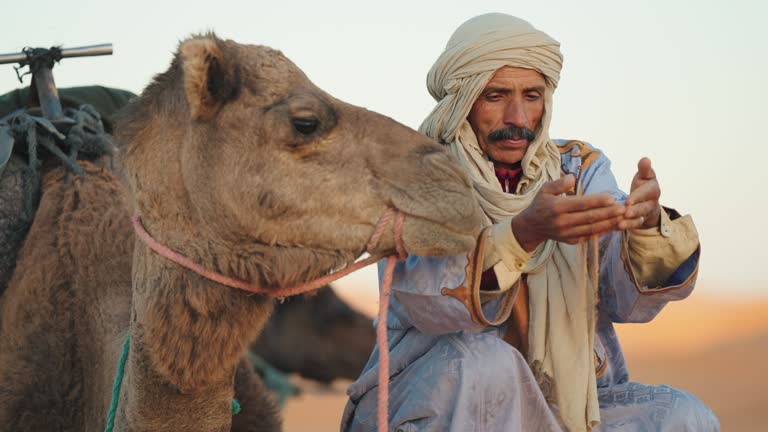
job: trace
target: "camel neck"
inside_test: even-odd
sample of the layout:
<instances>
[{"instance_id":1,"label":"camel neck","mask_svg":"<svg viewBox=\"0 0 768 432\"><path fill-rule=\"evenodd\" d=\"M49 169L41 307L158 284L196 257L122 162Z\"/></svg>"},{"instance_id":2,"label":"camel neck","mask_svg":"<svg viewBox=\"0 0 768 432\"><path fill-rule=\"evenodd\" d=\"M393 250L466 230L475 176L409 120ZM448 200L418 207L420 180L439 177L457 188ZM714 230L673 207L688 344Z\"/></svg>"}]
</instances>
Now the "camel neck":
<instances>
[{"instance_id":1,"label":"camel neck","mask_svg":"<svg viewBox=\"0 0 768 432\"><path fill-rule=\"evenodd\" d=\"M132 347L127 366L123 395L130 430L161 430L160 424L174 424L177 430L229 430L231 419L232 382L236 367L242 356L263 326L272 307L272 300L261 296L253 296L215 284L169 262L138 243L134 254L133 307L130 330Z\"/></svg>"}]
</instances>

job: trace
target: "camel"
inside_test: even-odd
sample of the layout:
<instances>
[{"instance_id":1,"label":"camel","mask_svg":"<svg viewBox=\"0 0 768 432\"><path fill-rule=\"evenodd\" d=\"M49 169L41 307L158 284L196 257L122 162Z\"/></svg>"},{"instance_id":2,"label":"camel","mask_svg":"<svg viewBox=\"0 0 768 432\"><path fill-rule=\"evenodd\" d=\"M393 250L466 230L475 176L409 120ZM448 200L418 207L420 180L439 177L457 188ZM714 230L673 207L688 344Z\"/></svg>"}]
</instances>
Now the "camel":
<instances>
[{"instance_id":1,"label":"camel","mask_svg":"<svg viewBox=\"0 0 768 432\"><path fill-rule=\"evenodd\" d=\"M3 293L15 267L17 254L32 222L36 203L34 194L30 192L38 187L32 171L20 157L13 154L4 170L0 172L0 296Z\"/></svg>"},{"instance_id":2,"label":"camel","mask_svg":"<svg viewBox=\"0 0 768 432\"><path fill-rule=\"evenodd\" d=\"M375 334L372 320L364 315L354 310L335 294L331 287L323 287L314 295L288 299L282 304L277 305L256 342L251 347L251 351L279 370L288 373L297 373L304 377L325 383L329 383L335 379L356 379L365 366L375 343Z\"/></svg>"},{"instance_id":3,"label":"camel","mask_svg":"<svg viewBox=\"0 0 768 432\"><path fill-rule=\"evenodd\" d=\"M256 343L251 346L251 351L280 371L299 374L304 377L326 383L338 378L355 379L368 359L376 339L371 319L353 310L338 297L329 286L316 290L316 295L293 299L277 305ZM20 151L12 156L4 172L0 171L0 259L0 297L15 266L16 256L30 226L37 206L35 175L23 158L26 154ZM105 132L112 134L115 115L136 95L124 90L97 86L59 88L62 107L77 111L83 103L94 104L101 118ZM30 100L29 87L0 95L0 118L21 108L35 107L35 102ZM80 152L79 160L93 160L93 155ZM109 160L108 167L113 170L117 161ZM52 166L46 158L45 167Z\"/></svg>"},{"instance_id":4,"label":"camel","mask_svg":"<svg viewBox=\"0 0 768 432\"><path fill-rule=\"evenodd\" d=\"M136 214L153 238L212 271L272 289L307 281L347 264L361 254L386 208L395 208L406 215L401 240L410 255L462 254L473 246L480 216L467 179L442 146L384 116L341 102L320 90L280 52L264 46L242 45L206 33L182 41L168 70L158 75L127 111L116 131L125 170L117 175L84 161L85 176L72 176L57 168L44 176L38 209L0 304L0 431L103 431L116 369L125 338L130 335L130 349L118 398L115 427L119 431L228 430L273 431L281 428L275 409L251 370L243 366L248 345L256 339L272 308L273 296L256 295L220 285L159 256L134 237L129 218ZM384 256L394 251L395 239L385 235L368 253ZM232 397L239 400L243 412L232 417Z\"/></svg>"}]
</instances>

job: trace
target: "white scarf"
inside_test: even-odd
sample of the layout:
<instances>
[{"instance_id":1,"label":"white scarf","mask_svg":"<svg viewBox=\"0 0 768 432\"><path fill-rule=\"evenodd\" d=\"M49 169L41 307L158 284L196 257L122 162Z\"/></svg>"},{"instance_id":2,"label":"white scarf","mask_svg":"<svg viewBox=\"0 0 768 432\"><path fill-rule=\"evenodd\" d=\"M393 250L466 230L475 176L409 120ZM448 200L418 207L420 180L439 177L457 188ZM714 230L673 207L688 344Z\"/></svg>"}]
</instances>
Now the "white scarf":
<instances>
[{"instance_id":1,"label":"white scarf","mask_svg":"<svg viewBox=\"0 0 768 432\"><path fill-rule=\"evenodd\" d=\"M560 155L556 145L550 140L548 131L552 112L552 94L557 85L562 59L558 42L519 18L501 14L488 14L473 18L461 25L452 36L445 50L430 71L427 78L429 91L438 103L420 128L422 132L449 145L454 154L473 179L475 194L490 224L507 221L529 206L543 184L560 177ZM589 247L596 248L597 243L570 245L549 240L537 248L525 272L528 276L530 318L529 333L528 361L547 400L553 405L565 427L571 431L589 431L600 422L593 351L595 332L597 288L596 254L588 253ZM504 65L538 70L546 79L545 110L535 138L522 160L523 175L514 195L503 192L495 175L493 164L482 151L467 118L473 104L495 72ZM494 266L500 280L509 280L512 276L498 275L504 266Z\"/></svg>"}]
</instances>

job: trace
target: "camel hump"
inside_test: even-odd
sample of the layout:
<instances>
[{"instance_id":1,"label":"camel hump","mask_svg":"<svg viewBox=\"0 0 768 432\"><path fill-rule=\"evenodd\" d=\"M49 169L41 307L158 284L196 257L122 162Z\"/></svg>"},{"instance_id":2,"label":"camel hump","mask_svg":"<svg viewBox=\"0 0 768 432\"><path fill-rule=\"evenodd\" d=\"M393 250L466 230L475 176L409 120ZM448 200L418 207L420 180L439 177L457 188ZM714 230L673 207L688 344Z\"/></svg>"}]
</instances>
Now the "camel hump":
<instances>
[{"instance_id":1,"label":"camel hump","mask_svg":"<svg viewBox=\"0 0 768 432\"><path fill-rule=\"evenodd\" d=\"M46 174L41 185L42 194L33 225L26 243L42 241L55 246L57 256L64 258L61 269L69 278L94 280L95 275L94 263L102 263L107 266L119 266L123 264L115 262L114 256L129 263L133 244L133 234L125 202L124 192L119 182L110 172L89 162L80 162L86 174L75 176L68 174L64 168L57 168ZM103 267L98 270L101 276L108 277L115 274L105 271Z\"/></svg>"}]
</instances>

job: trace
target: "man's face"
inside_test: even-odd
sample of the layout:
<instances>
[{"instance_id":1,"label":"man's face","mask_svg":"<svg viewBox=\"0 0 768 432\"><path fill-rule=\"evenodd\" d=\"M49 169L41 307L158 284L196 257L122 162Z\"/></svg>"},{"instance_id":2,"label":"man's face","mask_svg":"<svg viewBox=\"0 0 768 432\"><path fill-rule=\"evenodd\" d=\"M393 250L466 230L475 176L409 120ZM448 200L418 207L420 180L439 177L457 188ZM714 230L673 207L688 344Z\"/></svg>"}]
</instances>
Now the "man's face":
<instances>
[{"instance_id":1,"label":"man's face","mask_svg":"<svg viewBox=\"0 0 768 432\"><path fill-rule=\"evenodd\" d=\"M481 94L475 102L467 118L484 153L497 165L511 165L521 161L530 143L535 137L534 133L538 127L544 112L544 97L546 85L543 75L536 70L505 66L497 70Z\"/></svg>"}]
</instances>

